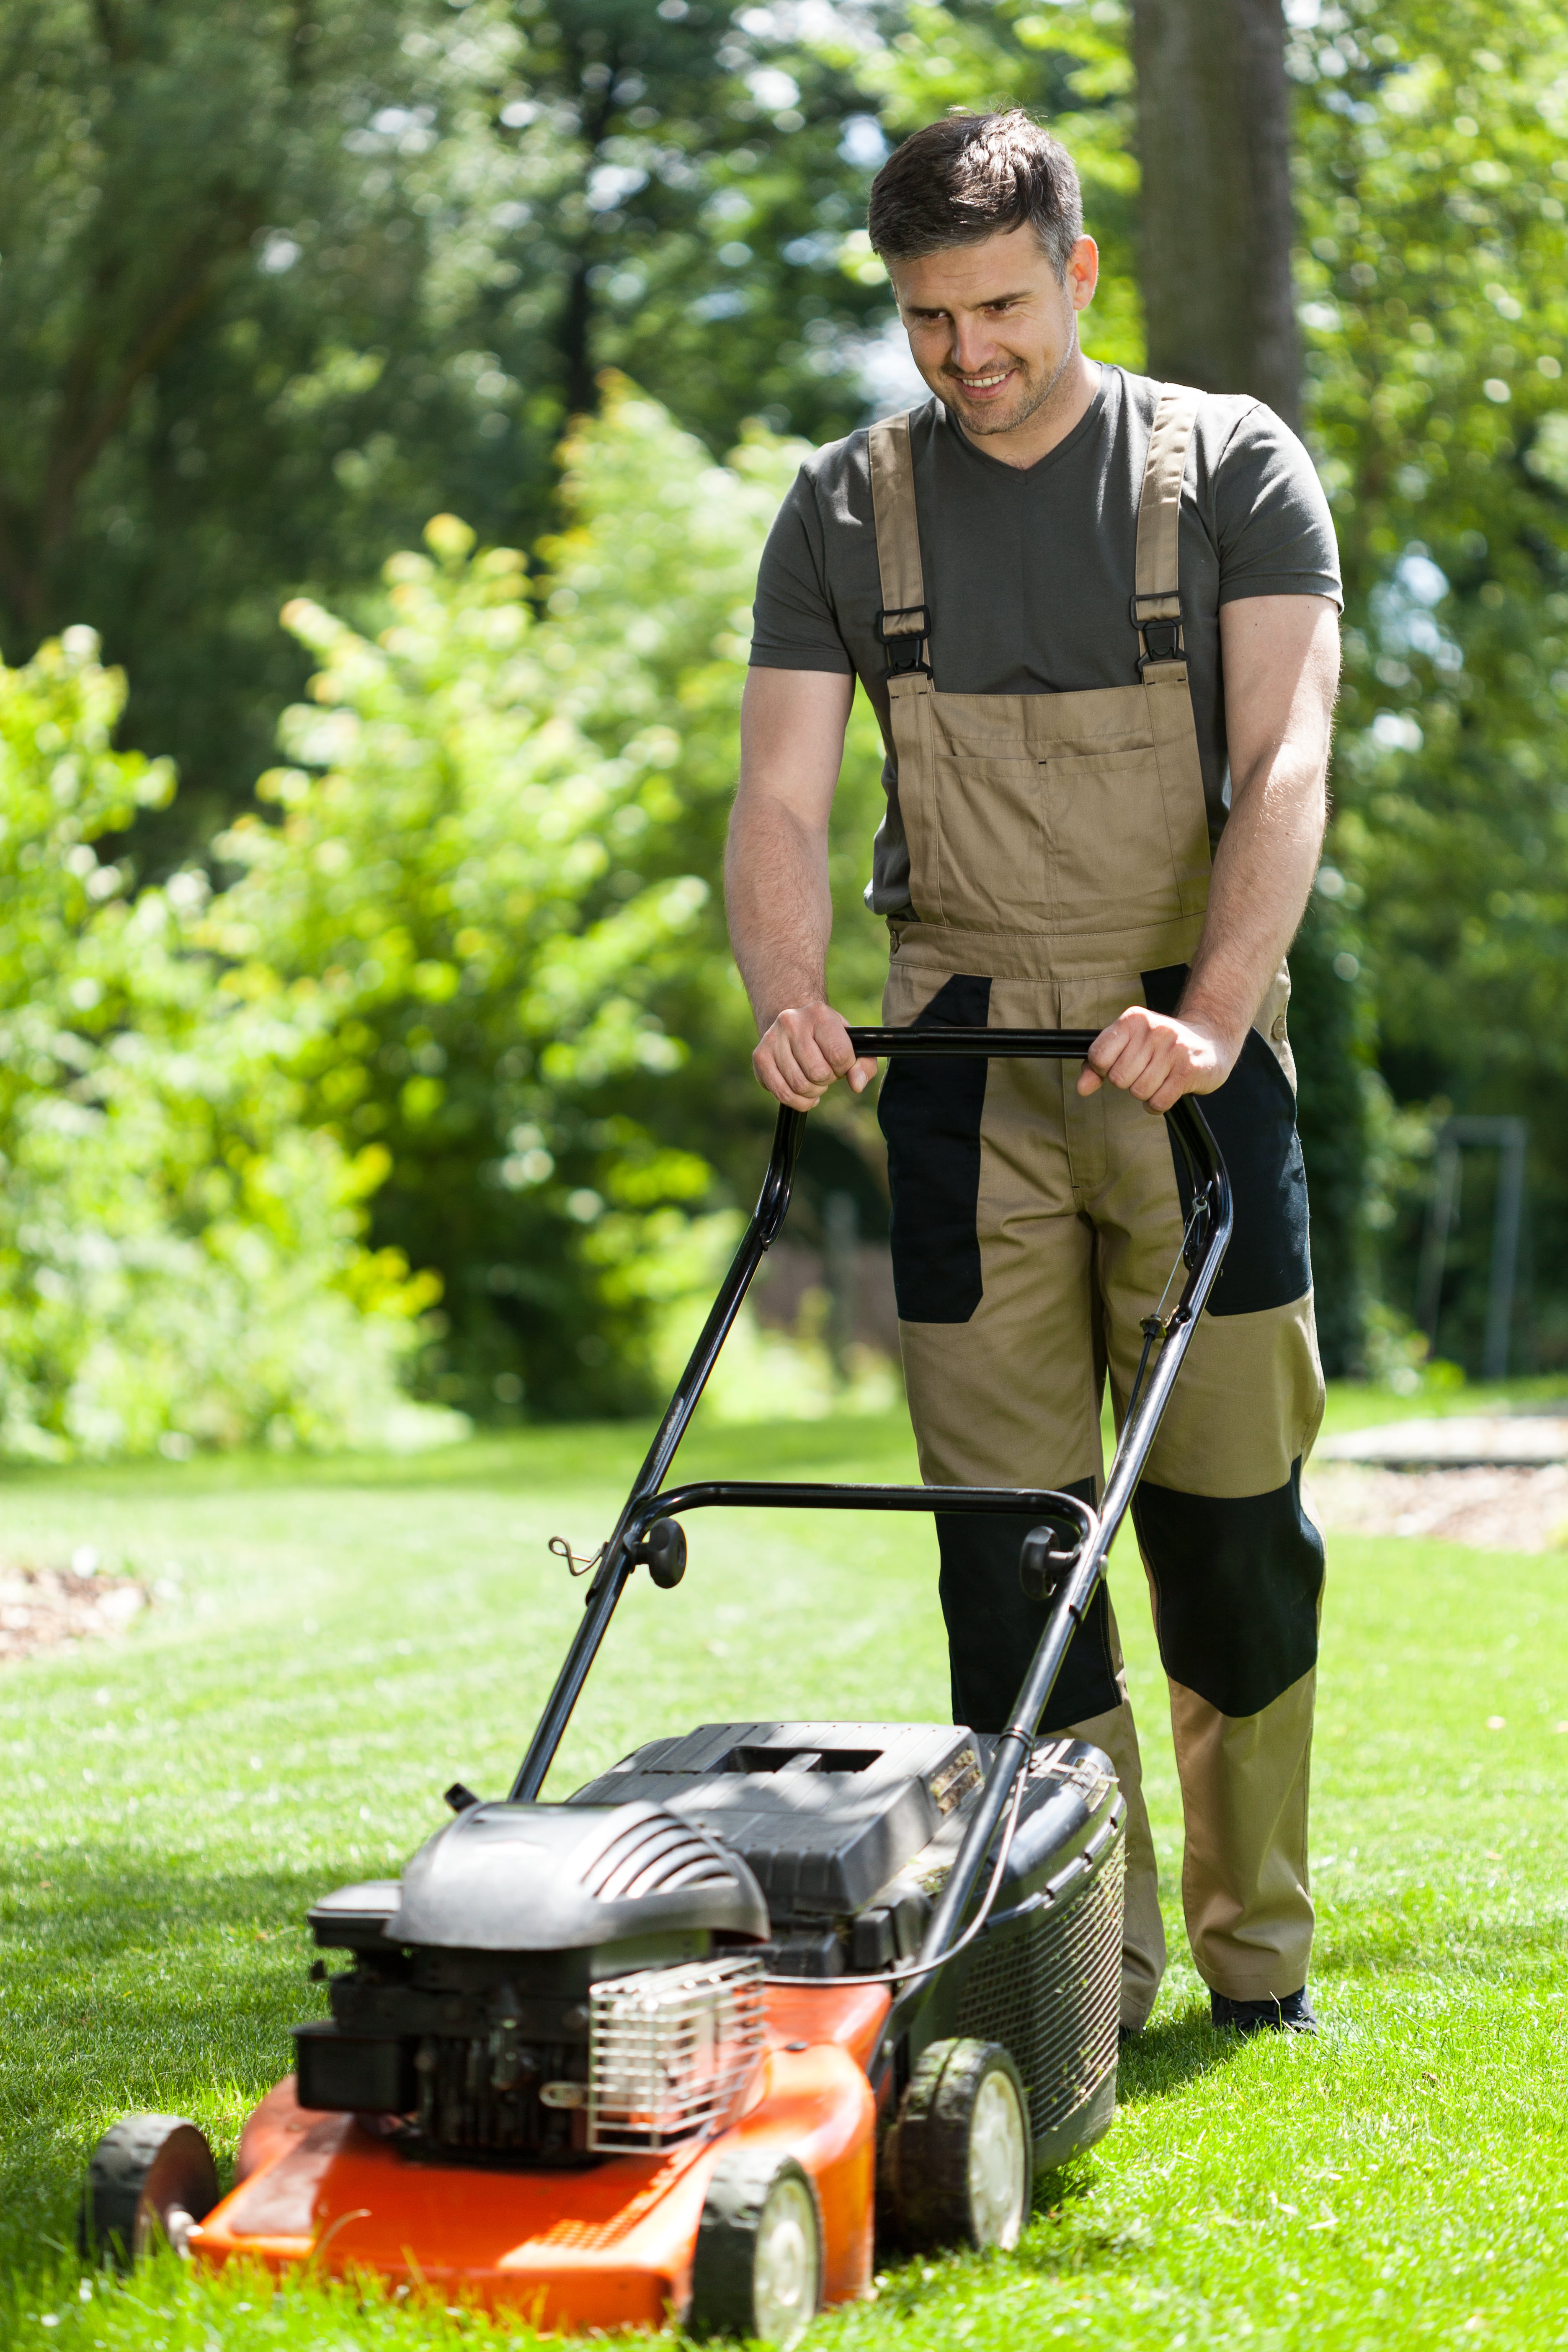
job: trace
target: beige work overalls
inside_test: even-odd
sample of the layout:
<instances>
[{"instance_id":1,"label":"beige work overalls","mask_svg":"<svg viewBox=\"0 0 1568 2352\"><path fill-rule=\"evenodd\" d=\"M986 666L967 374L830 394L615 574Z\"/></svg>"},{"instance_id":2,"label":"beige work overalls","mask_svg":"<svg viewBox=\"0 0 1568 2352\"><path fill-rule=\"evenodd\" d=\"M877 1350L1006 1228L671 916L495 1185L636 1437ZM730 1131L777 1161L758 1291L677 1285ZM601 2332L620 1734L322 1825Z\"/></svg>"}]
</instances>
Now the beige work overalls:
<instances>
[{"instance_id":1,"label":"beige work overalls","mask_svg":"<svg viewBox=\"0 0 1568 2352\"><path fill-rule=\"evenodd\" d=\"M869 456L899 804L909 845L912 919L895 919L883 1018L1098 1029L1137 1003L1173 1012L1204 921L1211 865L1205 790L1180 630L1178 526L1184 467L1201 394L1163 387L1138 504L1133 604L1142 682L1110 689L997 696L940 692L942 602L927 611L907 415L871 428ZM1322 1546L1300 1506L1300 1469L1322 1412L1281 966L1233 1079L1206 1103L1237 1188L1237 1235L1156 1438L1134 1511L1165 1668L1186 1822L1183 1893L1189 1939L1203 1979L1232 2000L1285 1997L1305 1984L1313 1919L1307 1869L1307 1801ZM1101 1475L1100 1404L1108 1371L1118 1420L1183 1234L1182 1203L1165 1122L1110 1087L1079 1098L1072 1064L894 1063L883 1086L903 1360L923 1476L929 1483L1078 1486L1088 1495ZM952 1519L940 1528L957 1720L1001 1728L1040 1622L1016 1592L1017 1531L1004 1522ZM1070 1727L1110 1753L1130 1806L1123 2024L1142 2025L1165 1964L1154 1862L1119 1643L1108 1603L1077 1641L1060 1702L1081 1710Z\"/></svg>"}]
</instances>

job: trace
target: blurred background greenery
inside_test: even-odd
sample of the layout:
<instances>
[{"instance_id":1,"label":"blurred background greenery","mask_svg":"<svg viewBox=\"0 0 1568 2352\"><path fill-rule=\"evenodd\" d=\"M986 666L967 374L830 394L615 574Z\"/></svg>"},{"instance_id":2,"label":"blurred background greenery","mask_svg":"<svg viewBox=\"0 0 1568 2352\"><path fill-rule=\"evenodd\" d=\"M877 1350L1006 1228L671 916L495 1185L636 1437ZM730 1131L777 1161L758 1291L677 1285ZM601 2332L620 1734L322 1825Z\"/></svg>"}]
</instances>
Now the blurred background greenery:
<instances>
[{"instance_id":1,"label":"blurred background greenery","mask_svg":"<svg viewBox=\"0 0 1568 2352\"><path fill-rule=\"evenodd\" d=\"M1024 103L1051 121L1077 154L1106 269L1084 340L1095 357L1144 362L1132 29L1120 0L0 0L0 1450L43 1454L440 1434L443 1411L505 1420L638 1408L754 1182L769 1131L716 894L756 557L800 451L907 397L889 292L859 224L888 143L952 104ZM1348 590L1334 829L1293 969L1321 1318L1329 1369L1418 1385L1428 1343L1412 1328L1436 1129L1450 1111L1530 1120L1525 1259L1510 1344L1516 1371L1568 1364L1568 1025L1559 1017L1568 838L1568 18L1535 0L1287 0L1303 425L1335 508ZM879 744L861 704L835 824L837 1001L873 1013L883 942L858 903L879 796ZM814 1119L800 1212L808 1235L847 1197L867 1236L886 1221L873 1127L847 1103ZM1489 1156L1469 1156L1436 1352L1479 1370L1492 1214Z\"/></svg>"}]
</instances>

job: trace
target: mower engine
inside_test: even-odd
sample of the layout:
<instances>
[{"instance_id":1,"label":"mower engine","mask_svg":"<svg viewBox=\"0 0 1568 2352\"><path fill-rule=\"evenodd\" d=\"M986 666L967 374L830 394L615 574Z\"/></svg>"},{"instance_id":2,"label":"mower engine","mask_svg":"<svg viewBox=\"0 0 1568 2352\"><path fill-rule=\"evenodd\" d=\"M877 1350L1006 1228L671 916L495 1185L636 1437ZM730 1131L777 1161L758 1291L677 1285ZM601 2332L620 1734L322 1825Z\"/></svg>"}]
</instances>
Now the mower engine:
<instances>
[{"instance_id":1,"label":"mower engine","mask_svg":"<svg viewBox=\"0 0 1568 2352\"><path fill-rule=\"evenodd\" d=\"M574 1803L603 1803L617 1793L658 1803L742 1856L765 1894L771 1918L768 1973L817 1980L885 1971L891 1984L917 1953L984 1787L996 1741L961 1727L886 1723L773 1722L715 1725L645 1746L578 1792ZM1037 1744L1031 1761L1016 1831L984 1932L934 1973L919 2029L919 2043L957 2034L1001 2043L1014 2055L1027 2092L1037 2167L1055 2166L1103 2134L1113 2116L1121 1988L1125 1807L1109 1759L1091 1745L1058 1737Z\"/></svg>"},{"instance_id":2,"label":"mower engine","mask_svg":"<svg viewBox=\"0 0 1568 2352\"><path fill-rule=\"evenodd\" d=\"M677 2145L723 2128L744 2095L764 2042L763 1976L807 1980L884 1975L893 1990L919 1948L981 1791L994 1742L959 1727L883 1724L746 1723L711 1726L641 1748L563 1804L474 1803L426 1843L401 1881L343 1887L309 1914L317 1945L351 1952L353 1966L330 1979L331 2021L296 2028L298 2098L304 2108L355 2111L424 2160L554 2168ZM1037 2164L1058 2163L1104 2130L1113 2106L1121 1962L1123 1806L1109 1764L1092 1747L1058 1738L1037 1748L1008 1859L985 1932L937 1972L920 2035L998 2041L1015 2055L1027 2092Z\"/></svg>"},{"instance_id":3,"label":"mower engine","mask_svg":"<svg viewBox=\"0 0 1568 2352\"><path fill-rule=\"evenodd\" d=\"M725 2126L755 2067L763 2035L761 1948L769 1931L765 1904L747 1865L700 1831L646 1801L606 1806L473 1804L426 1843L400 1882L350 1885L325 1898L309 1915L317 1946L351 1952L353 1967L329 1979L331 2020L295 2029L299 2100L305 2108L357 2110L421 2158L543 2167L580 2165L614 2153L660 2148Z\"/></svg>"}]
</instances>

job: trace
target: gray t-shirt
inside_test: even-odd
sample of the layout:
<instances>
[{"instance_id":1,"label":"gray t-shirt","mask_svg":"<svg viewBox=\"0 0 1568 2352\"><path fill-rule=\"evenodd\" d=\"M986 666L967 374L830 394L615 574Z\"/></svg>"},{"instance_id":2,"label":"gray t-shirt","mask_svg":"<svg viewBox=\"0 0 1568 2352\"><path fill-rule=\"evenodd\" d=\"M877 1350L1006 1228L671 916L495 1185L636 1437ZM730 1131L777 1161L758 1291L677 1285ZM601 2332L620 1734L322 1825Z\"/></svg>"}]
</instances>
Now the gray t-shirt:
<instances>
[{"instance_id":1,"label":"gray t-shirt","mask_svg":"<svg viewBox=\"0 0 1568 2352\"><path fill-rule=\"evenodd\" d=\"M1130 617L1138 497L1160 386L1108 365L1088 413L1064 441L1029 469L1008 467L965 436L934 397L912 414L911 440L934 684L942 692L1015 695L1136 685L1139 642ZM1218 840L1230 799L1217 612L1225 602L1271 594L1315 594L1342 604L1335 536L1326 499L1304 446L1272 411L1245 395L1207 395L1200 407L1186 467L1180 525L1180 584L1189 677L1213 839ZM868 902L879 915L909 911L908 867L876 621L880 597L866 430L816 451L803 466L771 530L759 571L752 665L858 674L878 714L887 749L888 814L877 835Z\"/></svg>"}]
</instances>

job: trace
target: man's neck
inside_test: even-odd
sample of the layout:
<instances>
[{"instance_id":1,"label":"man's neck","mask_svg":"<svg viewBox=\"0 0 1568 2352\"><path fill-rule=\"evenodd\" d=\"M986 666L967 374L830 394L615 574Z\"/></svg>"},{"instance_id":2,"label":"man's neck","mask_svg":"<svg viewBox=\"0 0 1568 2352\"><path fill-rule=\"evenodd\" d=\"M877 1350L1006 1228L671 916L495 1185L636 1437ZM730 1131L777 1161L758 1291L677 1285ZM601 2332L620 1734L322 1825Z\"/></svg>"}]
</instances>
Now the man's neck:
<instances>
[{"instance_id":1,"label":"man's neck","mask_svg":"<svg viewBox=\"0 0 1568 2352\"><path fill-rule=\"evenodd\" d=\"M972 446L992 457L1020 470L1032 467L1069 436L1087 414L1098 392L1102 371L1100 363L1089 361L1075 343L1074 353L1040 406L1012 431L993 435L963 434ZM947 413L963 432L959 419L950 406Z\"/></svg>"}]
</instances>

